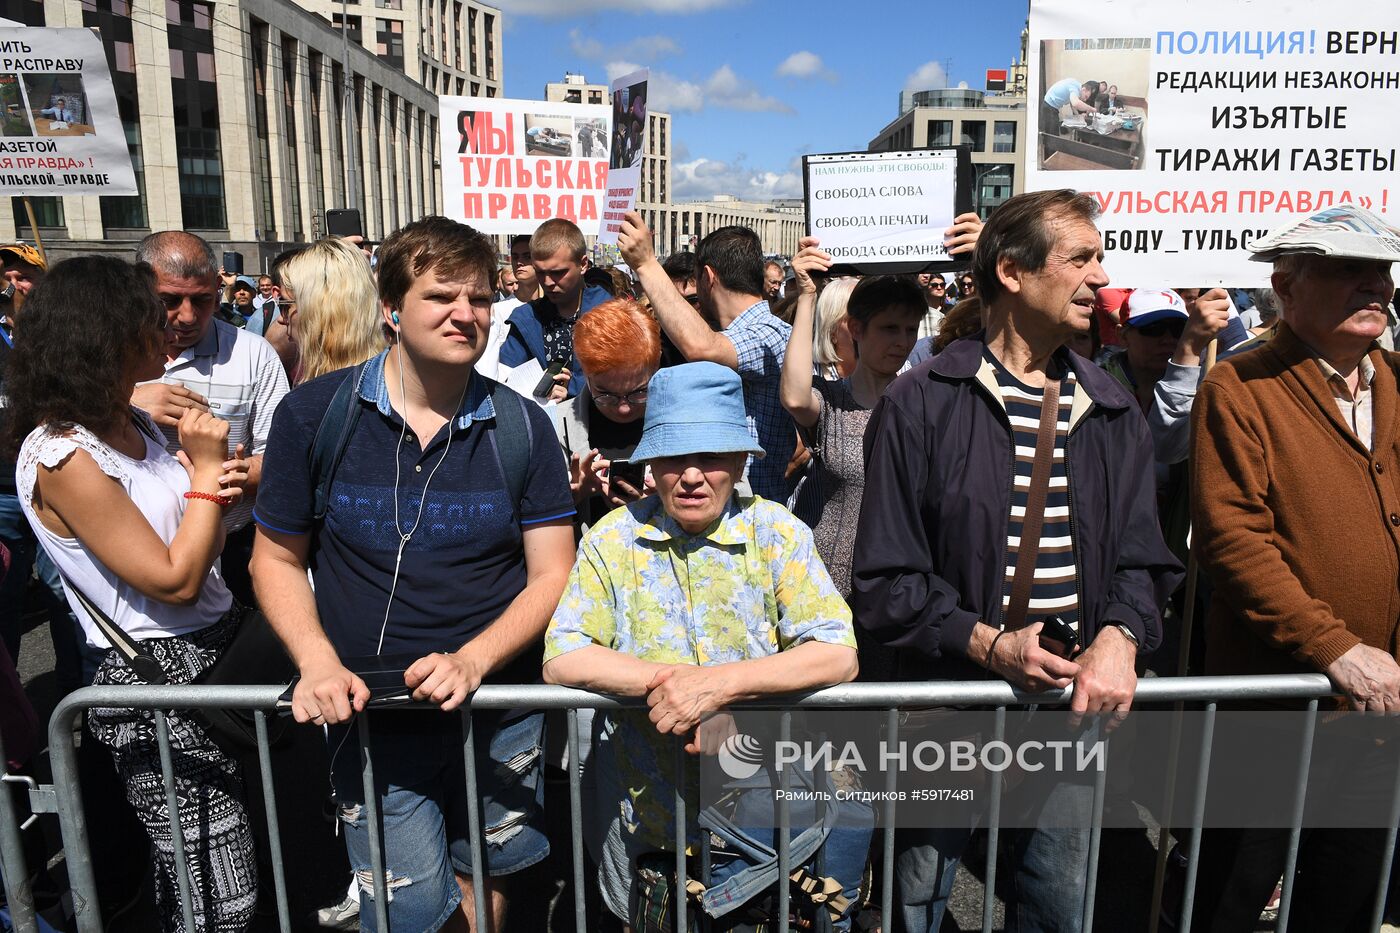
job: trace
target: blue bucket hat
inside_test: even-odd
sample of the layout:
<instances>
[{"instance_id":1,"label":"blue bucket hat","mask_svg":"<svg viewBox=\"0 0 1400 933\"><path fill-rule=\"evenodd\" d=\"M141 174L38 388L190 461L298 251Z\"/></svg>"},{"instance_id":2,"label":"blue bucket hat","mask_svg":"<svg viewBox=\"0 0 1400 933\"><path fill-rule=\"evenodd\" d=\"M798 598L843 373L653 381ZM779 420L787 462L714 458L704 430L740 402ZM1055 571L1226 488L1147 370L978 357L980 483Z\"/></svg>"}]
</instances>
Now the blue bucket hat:
<instances>
[{"instance_id":1,"label":"blue bucket hat","mask_svg":"<svg viewBox=\"0 0 1400 933\"><path fill-rule=\"evenodd\" d=\"M661 369L650 379L642 440L632 454L632 460L641 461L699 453L746 452L762 458L765 453L749 433L744 405L741 379L735 371L713 362L695 362Z\"/></svg>"}]
</instances>

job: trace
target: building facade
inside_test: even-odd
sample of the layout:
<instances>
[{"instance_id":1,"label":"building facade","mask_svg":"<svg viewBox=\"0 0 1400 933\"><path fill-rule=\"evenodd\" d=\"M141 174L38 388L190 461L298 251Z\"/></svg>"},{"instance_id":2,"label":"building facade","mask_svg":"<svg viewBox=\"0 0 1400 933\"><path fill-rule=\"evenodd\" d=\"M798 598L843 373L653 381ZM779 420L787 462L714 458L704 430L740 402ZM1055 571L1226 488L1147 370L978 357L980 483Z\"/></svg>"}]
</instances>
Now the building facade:
<instances>
[{"instance_id":1,"label":"building facade","mask_svg":"<svg viewBox=\"0 0 1400 933\"><path fill-rule=\"evenodd\" d=\"M502 19L500 10L472 0L372 0L350 0L344 6L349 42L370 52L438 95L502 97ZM327 20L338 33L341 29L342 0L294 0L299 6Z\"/></svg>"},{"instance_id":2,"label":"building facade","mask_svg":"<svg viewBox=\"0 0 1400 933\"><path fill-rule=\"evenodd\" d=\"M1002 202L1023 191L1026 141L1026 85L1025 58L1027 35L1023 30L1020 62L1014 62L1008 71L1005 90L995 93L967 88L943 88L900 92L900 113L869 142L867 152L897 151L965 145L970 149L974 175L974 207L984 219Z\"/></svg>"},{"instance_id":3,"label":"building facade","mask_svg":"<svg viewBox=\"0 0 1400 933\"><path fill-rule=\"evenodd\" d=\"M791 257L796 253L798 240L805 235L805 217L801 205L749 202L725 195L717 195L708 201L682 203L672 206L672 237L663 253L694 251L699 240L720 227L735 225L749 227L759 234L764 254Z\"/></svg>"},{"instance_id":4,"label":"building facade","mask_svg":"<svg viewBox=\"0 0 1400 933\"><path fill-rule=\"evenodd\" d=\"M346 114L341 35L324 19L287 0L80 0L0 0L0 15L33 26L96 28L102 36L140 191L137 196L33 198L44 246L55 260L79 253L127 252L150 231L185 229L205 237L217 250L241 252L247 272L266 269L277 252L323 235L328 208L359 207L366 237L377 241L410 219L441 211L437 97L385 58L355 44L349 50L352 105ZM21 199L0 199L0 229L32 239ZM347 121L353 146L353 188L346 158Z\"/></svg>"}]
</instances>

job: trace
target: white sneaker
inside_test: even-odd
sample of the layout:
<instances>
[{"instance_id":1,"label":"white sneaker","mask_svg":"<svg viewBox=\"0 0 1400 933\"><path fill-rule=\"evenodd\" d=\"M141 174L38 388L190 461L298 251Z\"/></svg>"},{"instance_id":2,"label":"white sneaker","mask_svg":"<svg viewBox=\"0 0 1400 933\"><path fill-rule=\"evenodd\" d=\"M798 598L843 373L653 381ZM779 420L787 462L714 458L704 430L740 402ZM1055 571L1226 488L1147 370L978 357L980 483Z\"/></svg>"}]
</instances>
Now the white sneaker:
<instances>
[{"instance_id":1,"label":"white sneaker","mask_svg":"<svg viewBox=\"0 0 1400 933\"><path fill-rule=\"evenodd\" d=\"M343 901L336 905L318 910L317 915L318 924L323 928L339 930L354 930L359 928L360 904L355 898L347 896Z\"/></svg>"}]
</instances>

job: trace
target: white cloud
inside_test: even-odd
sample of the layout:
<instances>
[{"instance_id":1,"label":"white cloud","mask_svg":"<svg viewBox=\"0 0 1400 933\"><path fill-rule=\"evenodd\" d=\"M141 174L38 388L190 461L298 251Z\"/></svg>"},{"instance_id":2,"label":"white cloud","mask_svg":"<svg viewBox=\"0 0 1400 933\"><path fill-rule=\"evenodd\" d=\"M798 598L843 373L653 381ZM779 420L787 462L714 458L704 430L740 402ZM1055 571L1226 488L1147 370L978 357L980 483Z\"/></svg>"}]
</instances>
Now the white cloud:
<instances>
[{"instance_id":1,"label":"white cloud","mask_svg":"<svg viewBox=\"0 0 1400 933\"><path fill-rule=\"evenodd\" d=\"M708 104L718 108L752 112L770 112L793 113L793 109L785 103L773 97L764 95L750 83L738 77L729 64L724 64L705 81L704 88Z\"/></svg>"},{"instance_id":2,"label":"white cloud","mask_svg":"<svg viewBox=\"0 0 1400 933\"><path fill-rule=\"evenodd\" d=\"M595 0L589 7L589 12L595 13L607 10L616 10L635 13L671 14L690 14L704 12L737 4L738 0ZM494 0L493 5L509 14L525 16L556 17L573 16L579 14L579 6L576 0Z\"/></svg>"},{"instance_id":3,"label":"white cloud","mask_svg":"<svg viewBox=\"0 0 1400 933\"><path fill-rule=\"evenodd\" d=\"M649 106L656 110L672 113L695 113L707 107L742 111L792 113L793 109L785 103L773 97L764 95L749 82L741 79L728 64L722 66L701 83L686 80L662 70L651 69L649 78L648 95ZM605 66L608 82L643 67L626 59L606 62Z\"/></svg>"},{"instance_id":4,"label":"white cloud","mask_svg":"<svg viewBox=\"0 0 1400 933\"><path fill-rule=\"evenodd\" d=\"M687 162L673 162L673 199L677 201L694 200L708 200L715 195L724 194L752 201L767 201L775 198L798 197L802 192L801 172L789 171L778 172L750 167L744 164L741 158L732 163L700 157Z\"/></svg>"},{"instance_id":5,"label":"white cloud","mask_svg":"<svg viewBox=\"0 0 1400 933\"><path fill-rule=\"evenodd\" d=\"M680 53L681 47L670 37L662 35L642 36L615 46L608 46L575 27L569 31L571 49L580 59L601 61L624 60L654 61L667 56Z\"/></svg>"},{"instance_id":6,"label":"white cloud","mask_svg":"<svg viewBox=\"0 0 1400 933\"><path fill-rule=\"evenodd\" d=\"M821 57L811 51L801 50L790 55L779 65L775 72L777 76L801 79L819 78L834 84L837 79L836 74L826 67Z\"/></svg>"},{"instance_id":7,"label":"white cloud","mask_svg":"<svg viewBox=\"0 0 1400 933\"><path fill-rule=\"evenodd\" d=\"M939 89L947 87L947 76L942 64L937 61L930 61L921 66L906 79L904 90L909 91L915 91L929 89Z\"/></svg>"}]
</instances>

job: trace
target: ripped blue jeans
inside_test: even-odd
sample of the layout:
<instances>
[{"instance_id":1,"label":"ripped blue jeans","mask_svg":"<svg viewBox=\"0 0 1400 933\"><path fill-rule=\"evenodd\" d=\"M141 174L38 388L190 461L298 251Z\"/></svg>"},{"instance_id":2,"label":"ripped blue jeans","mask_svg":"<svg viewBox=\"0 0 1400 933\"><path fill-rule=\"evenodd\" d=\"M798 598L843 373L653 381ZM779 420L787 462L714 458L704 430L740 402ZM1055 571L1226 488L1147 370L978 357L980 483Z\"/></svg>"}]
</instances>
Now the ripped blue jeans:
<instances>
[{"instance_id":1,"label":"ripped blue jeans","mask_svg":"<svg viewBox=\"0 0 1400 933\"><path fill-rule=\"evenodd\" d=\"M473 875L460 718L457 714L406 712L373 713L370 721L371 755L383 824L390 922L394 930L436 930L452 915L461 899L454 874ZM474 715L476 767L488 875L508 876L540 862L550 853L542 815L543 788L542 769L544 714L510 712L480 712ZM332 780L351 865L360 884L362 930L376 931L369 840L371 828L365 808L357 729L352 725L349 731L331 729Z\"/></svg>"}]
</instances>

